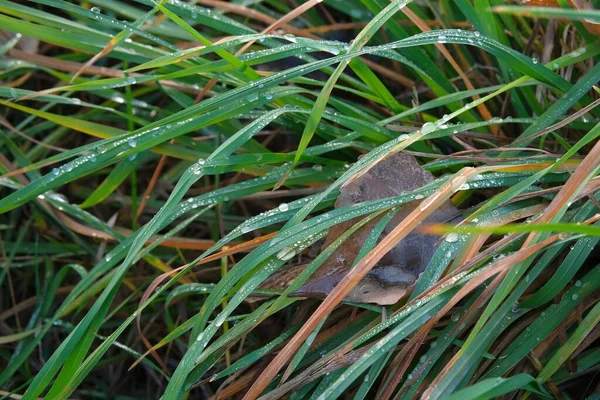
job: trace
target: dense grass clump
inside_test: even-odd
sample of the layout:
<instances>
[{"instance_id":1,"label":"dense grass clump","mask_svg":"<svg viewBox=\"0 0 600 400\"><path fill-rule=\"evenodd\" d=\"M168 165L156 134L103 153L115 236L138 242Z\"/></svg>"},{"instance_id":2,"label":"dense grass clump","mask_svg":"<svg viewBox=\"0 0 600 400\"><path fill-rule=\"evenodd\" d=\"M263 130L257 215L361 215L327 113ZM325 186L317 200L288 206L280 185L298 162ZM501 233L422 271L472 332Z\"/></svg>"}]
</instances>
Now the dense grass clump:
<instances>
[{"instance_id":1,"label":"dense grass clump","mask_svg":"<svg viewBox=\"0 0 600 400\"><path fill-rule=\"evenodd\" d=\"M0 394L1 398L278 399L428 399L549 398L582 399L598 391L600 295L599 239L600 235L600 0L531 1L525 5L497 0L315 0L301 1L0 0ZM349 291L403 238L413 232L439 235L439 246L416 283L398 303L384 306L343 301ZM428 185L394 196L335 207L336 198L358 177L398 153L413 155L435 178ZM318 298L298 298L292 294L357 230L366 225L371 230L336 286ZM450 200L462 215L448 224L419 224ZM351 227L322 244L329 230L344 223ZM393 217L410 203L411 214L399 221Z\"/></svg>"}]
</instances>

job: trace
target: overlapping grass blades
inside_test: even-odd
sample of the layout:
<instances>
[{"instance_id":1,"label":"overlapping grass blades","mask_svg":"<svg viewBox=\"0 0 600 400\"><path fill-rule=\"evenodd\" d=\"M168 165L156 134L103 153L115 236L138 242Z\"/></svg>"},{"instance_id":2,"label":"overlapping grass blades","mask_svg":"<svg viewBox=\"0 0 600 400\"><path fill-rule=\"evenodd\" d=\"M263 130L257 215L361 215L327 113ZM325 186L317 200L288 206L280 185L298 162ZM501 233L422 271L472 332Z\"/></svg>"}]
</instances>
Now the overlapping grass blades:
<instances>
[{"instance_id":1,"label":"overlapping grass blades","mask_svg":"<svg viewBox=\"0 0 600 400\"><path fill-rule=\"evenodd\" d=\"M600 45L579 21L597 23L598 12L561 8L499 7L496 1L429 2L363 0L312 2L301 15L287 2L268 1L251 3L93 0L85 2L38 0L23 4L0 0L0 28L42 41L36 53L23 52L16 37L1 44L0 137L0 226L4 268L0 270L2 342L0 386L25 398L99 397L102 385L111 386L106 368L136 369L119 377L114 391L129 397L175 399L221 390L231 396L277 398L293 392L293 399L370 398L490 398L508 393L547 398L551 394L575 397L570 384L598 369L597 355L598 291L599 116L598 93ZM384 310L372 305L338 304L312 325L305 324L321 303L289 297L354 231L375 218L381 218L354 263L377 253L380 231L404 203L420 203L424 211L442 193L451 193L466 217L461 227L437 228L441 243L408 299ZM332 209L340 188L384 158L399 151L412 151L439 179L409 194ZM285 290L263 290L260 285L291 260L308 264ZM306 262L306 256L334 224L353 219L354 227ZM439 52L443 45L467 73L472 90ZM258 305L246 305L247 296L268 293L274 296ZM259 33L285 15L294 17L271 33ZM432 25L432 30L422 31L405 12ZM568 32L570 43L551 40ZM452 177L469 176L454 188ZM482 105L495 117L483 119ZM141 367L147 376L135 377ZM33 357L39 348L42 362Z\"/></svg>"}]
</instances>

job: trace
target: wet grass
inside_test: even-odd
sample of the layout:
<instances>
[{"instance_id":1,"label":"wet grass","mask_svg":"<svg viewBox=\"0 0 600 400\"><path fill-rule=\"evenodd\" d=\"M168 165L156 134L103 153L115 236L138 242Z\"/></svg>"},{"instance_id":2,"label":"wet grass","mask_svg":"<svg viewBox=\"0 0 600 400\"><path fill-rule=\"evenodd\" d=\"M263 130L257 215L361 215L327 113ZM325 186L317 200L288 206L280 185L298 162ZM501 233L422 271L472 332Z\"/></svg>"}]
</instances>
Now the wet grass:
<instances>
[{"instance_id":1,"label":"wet grass","mask_svg":"<svg viewBox=\"0 0 600 400\"><path fill-rule=\"evenodd\" d=\"M190 398L393 399L553 398L582 399L597 390L600 268L598 264L600 159L598 1L588 2L597 9L571 9L575 4L560 0L552 7L505 6L503 1L358 1L168 2L100 0L81 2L38 0L18 3L0 0L0 132L0 395L9 398ZM429 226L429 232L440 235L440 245L409 296L390 307L343 303L345 296L385 253L449 198L463 211L461 226ZM367 242L349 275L323 300L289 297L351 232L315 254L330 227L348 220L357 221L354 229L380 215L392 215L406 202L419 202L415 212L381 241ZM412 192L351 207L332 207L345 182L398 151L410 152L439 180ZM265 290L260 284L289 263L309 266L286 290ZM269 293L270 299L247 303L246 297Z\"/></svg>"}]
</instances>

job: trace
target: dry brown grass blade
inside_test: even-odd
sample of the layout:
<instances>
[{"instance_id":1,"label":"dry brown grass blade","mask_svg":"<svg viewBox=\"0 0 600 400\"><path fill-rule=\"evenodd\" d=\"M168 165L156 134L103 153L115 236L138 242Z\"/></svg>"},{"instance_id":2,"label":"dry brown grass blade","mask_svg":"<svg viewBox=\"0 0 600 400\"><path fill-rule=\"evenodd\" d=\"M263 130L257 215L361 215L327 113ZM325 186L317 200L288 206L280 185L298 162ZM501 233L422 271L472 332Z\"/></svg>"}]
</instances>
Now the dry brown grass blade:
<instances>
[{"instance_id":1,"label":"dry brown grass blade","mask_svg":"<svg viewBox=\"0 0 600 400\"><path fill-rule=\"evenodd\" d=\"M294 9L287 14L276 20L261 32L263 34L267 34L276 30L284 26L289 22L305 12L324 0L310 0ZM200 101L217 82L217 78L212 78L203 88L194 101L196 103ZM235 54L236 57L242 54L256 42L253 40L248 42L239 50ZM315 36L311 35L313 38L317 38Z\"/></svg>"},{"instance_id":2,"label":"dry brown grass blade","mask_svg":"<svg viewBox=\"0 0 600 400\"><path fill-rule=\"evenodd\" d=\"M29 136L12 125L4 116L0 115L0 125L2 125L26 140L41 146L45 148L59 152L63 152L67 151L67 149L47 144Z\"/></svg>"},{"instance_id":3,"label":"dry brown grass blade","mask_svg":"<svg viewBox=\"0 0 600 400\"><path fill-rule=\"evenodd\" d=\"M590 178L592 173L600 167L600 140L593 147L575 170L556 196L553 199L537 222L540 223L548 223L557 213L561 209L569 202L574 195L582 189ZM539 236L540 232L532 232L528 237L523 245L525 247Z\"/></svg>"},{"instance_id":4,"label":"dry brown grass blade","mask_svg":"<svg viewBox=\"0 0 600 400\"><path fill-rule=\"evenodd\" d=\"M81 235L104 241L116 241L116 238L100 230L86 226L74 220L62 212L57 210L54 213L69 229ZM172 237L162 241L159 246L173 248L192 250L205 250L211 247L215 242L211 240L197 239L176 237ZM120 228L115 228L118 232L128 237L133 233L130 229ZM146 242L146 245L150 244L157 240L162 240L162 236L155 235Z\"/></svg>"},{"instance_id":5,"label":"dry brown grass blade","mask_svg":"<svg viewBox=\"0 0 600 400\"><path fill-rule=\"evenodd\" d=\"M394 377L385 385L385 389L381 390L381 394L378 398L385 399L389 399L399 383L403 375L410 365L414 357L424 338L426 338L430 330L435 324L426 323L418 332L414 337L410 339L406 346L410 349L416 349L405 357L392 361L388 370L389 374L397 362L402 360L402 364L398 367ZM484 260L489 252L479 253L480 249L492 234L486 233L475 236L468 249L455 260L455 265L461 266L455 269L454 273L461 272L469 266L475 265L474 260ZM534 215L544 210L545 206L541 205L534 205L508 215L503 219L498 221L498 226L510 223L520 219ZM416 375L413 379L417 379Z\"/></svg>"},{"instance_id":6,"label":"dry brown grass blade","mask_svg":"<svg viewBox=\"0 0 600 400\"><path fill-rule=\"evenodd\" d=\"M225 386L220 387L215 395L210 397L209 400L213 400L232 399L237 394L244 390L253 380L257 372L251 372L235 378L236 379L231 380L230 384Z\"/></svg>"},{"instance_id":7,"label":"dry brown grass blade","mask_svg":"<svg viewBox=\"0 0 600 400\"><path fill-rule=\"evenodd\" d=\"M38 54L31 54L17 49L13 49L7 54L12 58L30 62L42 66L54 69L59 71L76 73L82 68L83 64L76 62L49 57ZM82 74L89 75L95 75L112 78L120 78L125 77L124 72L116 69L104 67L90 66L81 72ZM161 80L159 84L178 89L182 92L196 94L199 90L190 86L183 85L177 82L170 80ZM18 99L20 101L34 98L54 91L53 89L49 89L33 93ZM156 86L159 82L141 82L140 85L149 86ZM133 73L129 77L138 77L143 74Z\"/></svg>"},{"instance_id":8,"label":"dry brown grass blade","mask_svg":"<svg viewBox=\"0 0 600 400\"><path fill-rule=\"evenodd\" d=\"M409 88L415 85L415 81L403 75L397 73L386 67L368 59L361 57L360 56L360 60L371 69L376 72L387 78L395 81L401 85Z\"/></svg>"},{"instance_id":9,"label":"dry brown grass blade","mask_svg":"<svg viewBox=\"0 0 600 400\"><path fill-rule=\"evenodd\" d=\"M72 84L78 76L79 77L83 73L97 61L101 58L108 54L119 42L115 37L112 37L103 49L89 60L74 74L69 83ZM161 22L166 16L162 14L155 17L153 21L148 22L147 27Z\"/></svg>"},{"instance_id":10,"label":"dry brown grass blade","mask_svg":"<svg viewBox=\"0 0 600 400\"><path fill-rule=\"evenodd\" d=\"M498 275L492 284L490 284L484 293L479 297L485 299L502 279L504 274L508 272L510 268L522 262L539 251L560 239L563 234L558 234L550 237L542 241L527 247L523 247L517 252L494 263L490 267L483 271L465 284L435 316L427 322L423 328L429 330L460 301L467 295L480 286L487 280L493 276ZM452 368L462 353L459 351L437 376L430 386L423 395L421 399L429 399L432 390L436 387ZM476 309L475 305L470 309Z\"/></svg>"},{"instance_id":11,"label":"dry brown grass blade","mask_svg":"<svg viewBox=\"0 0 600 400\"><path fill-rule=\"evenodd\" d=\"M139 206L137 211L136 218L137 220L141 216L144 210L152 192L161 174L163 169L166 162L167 156L163 154L160 158L155 169L151 178L145 190L143 195Z\"/></svg>"},{"instance_id":12,"label":"dry brown grass blade","mask_svg":"<svg viewBox=\"0 0 600 400\"><path fill-rule=\"evenodd\" d=\"M345 22L343 23L334 23L327 25L316 26L302 29L298 29L296 35L302 36L313 33L320 33L318 34L327 33L333 31L337 32L343 30L363 29L369 22Z\"/></svg>"},{"instance_id":13,"label":"dry brown grass blade","mask_svg":"<svg viewBox=\"0 0 600 400\"><path fill-rule=\"evenodd\" d=\"M54 215L70 230L83 236L90 237L96 240L109 241L116 241L116 238L106 232L84 225L73 219L60 210L54 208L45 200L39 199L39 203L49 213ZM215 242L211 240L173 237L163 240L160 246L180 249L199 250L205 250L211 247ZM8 171L15 171L14 166L0 153L0 161ZM118 232L128 237L133 233L131 230L123 228L115 228ZM18 175L16 179L20 181L21 184L25 185L29 184L29 180L23 175ZM162 236L154 235L146 243L146 245L150 244L157 240L162 240ZM183 278L182 282L186 283L190 282L187 278ZM163 269L169 269L168 265L162 264Z\"/></svg>"},{"instance_id":14,"label":"dry brown grass blade","mask_svg":"<svg viewBox=\"0 0 600 400\"><path fill-rule=\"evenodd\" d=\"M324 0L308 0L308 1L297 7L271 24L260 33L267 34L276 30L282 27L289 22L293 20L312 8ZM240 54L246 51L255 41L252 41L247 43L242 47L238 53ZM311 37L315 38L314 36Z\"/></svg>"},{"instance_id":15,"label":"dry brown grass blade","mask_svg":"<svg viewBox=\"0 0 600 400\"><path fill-rule=\"evenodd\" d=\"M89 227L76 221L61 211L57 210L50 206L46 200L39 200L40 204L49 212L53 214L70 229L74 232L84 236L103 241L116 241L115 237L101 230ZM160 246L182 249L193 250L205 250L211 247L215 242L211 240L173 237L163 240ZM24 175L14 173L18 171L4 156L0 154L0 161L10 173L5 176L11 176L15 175L21 184L25 185L29 184L29 180ZM127 237L133 233L131 230L123 228L116 228L117 231ZM155 235L145 243L150 244L157 240L162 239L161 236Z\"/></svg>"},{"instance_id":16,"label":"dry brown grass blade","mask_svg":"<svg viewBox=\"0 0 600 400\"><path fill-rule=\"evenodd\" d=\"M530 198L534 198L540 196L546 195L552 193L559 192L562 186L558 186L558 187L546 189L538 190L529 193L525 193L515 197L513 200L518 201ZM600 177L590 180L580 192L576 198L579 199L588 196L600 188ZM590 196L591 199L596 199Z\"/></svg>"},{"instance_id":17,"label":"dry brown grass blade","mask_svg":"<svg viewBox=\"0 0 600 400\"><path fill-rule=\"evenodd\" d=\"M224 10L234 14L240 15L266 24L272 25L277 23L277 19L268 15L242 5L232 3L219 0L200 0L196 3L213 7L220 10ZM281 26L284 31L299 35L304 35L305 30L296 28L292 25L284 24ZM313 39L318 37L311 35Z\"/></svg>"},{"instance_id":18,"label":"dry brown grass blade","mask_svg":"<svg viewBox=\"0 0 600 400\"><path fill-rule=\"evenodd\" d=\"M24 175L24 174L33 170L41 169L41 168L55 164L57 162L53 162L52 161L48 162L43 162L35 168L28 167L24 167L12 170L2 175L0 175L0 178L18 177Z\"/></svg>"},{"instance_id":19,"label":"dry brown grass blade","mask_svg":"<svg viewBox=\"0 0 600 400\"><path fill-rule=\"evenodd\" d=\"M397 387L408 368L409 368L411 361L416 355L420 347L425 340L426 334L419 332L413 337L409 343L405 344L402 352L399 352L389 365L382 384L379 388L376 397L379 400L387 400L392 397L394 391Z\"/></svg>"},{"instance_id":20,"label":"dry brown grass blade","mask_svg":"<svg viewBox=\"0 0 600 400\"><path fill-rule=\"evenodd\" d=\"M288 343L284 348L266 368L243 398L245 400L256 399L267 386L273 378L289 360L323 318L330 314L333 310L373 267L376 263L428 216L434 212L445 201L478 171L474 168L467 167L463 169L451 179L449 183L422 202L420 206L411 213L346 275L321 304L305 324Z\"/></svg>"},{"instance_id":21,"label":"dry brown grass blade","mask_svg":"<svg viewBox=\"0 0 600 400\"><path fill-rule=\"evenodd\" d=\"M24 300L12 307L8 308L0 313L0 323L7 319L23 311L36 305L38 301L38 296L33 296ZM65 286L57 289L56 294L68 294L73 290L73 286Z\"/></svg>"},{"instance_id":22,"label":"dry brown grass blade","mask_svg":"<svg viewBox=\"0 0 600 400\"><path fill-rule=\"evenodd\" d=\"M500 280L495 279L484 291L477 300L476 304L482 304L492 294ZM419 378L420 374L422 374L425 369L426 363L424 363L419 370L414 373L412 377L406 384L404 389L398 393L399 395L403 395L409 390L410 386L414 384ZM466 322L470 315L478 310L478 307L471 307L459 321L456 326L451 333L452 336L459 327ZM424 326L422 330L428 331L432 328L428 326ZM500 272L499 276L500 275L504 272Z\"/></svg>"},{"instance_id":23,"label":"dry brown grass blade","mask_svg":"<svg viewBox=\"0 0 600 400\"><path fill-rule=\"evenodd\" d=\"M58 218L71 230L82 235L108 241L111 240L115 240L112 236L102 231L83 225L72 219L59 210L54 210L46 200L39 199L40 204L48 213L53 214ZM15 166L2 154L0 154L0 163L4 166L7 171L12 172L16 170ZM30 183L29 179L23 175L16 175L16 180L20 183L25 186Z\"/></svg>"},{"instance_id":24,"label":"dry brown grass blade","mask_svg":"<svg viewBox=\"0 0 600 400\"><path fill-rule=\"evenodd\" d=\"M369 344L348 354L341 355L327 360L319 360L291 380L283 384L277 388L261 397L257 400L274 400L281 399L287 393L303 386L328 373L352 364L362 356L372 345Z\"/></svg>"},{"instance_id":25,"label":"dry brown grass blade","mask_svg":"<svg viewBox=\"0 0 600 400\"><path fill-rule=\"evenodd\" d=\"M214 254L203 259L194 265L200 265L215 261L228 256L242 252L247 252L257 247L261 244L269 240L275 236L278 232L274 232L228 248L220 252ZM140 305L145 303L151 295L162 282L170 276L189 266L189 264L185 264L170 271L162 274L155 278L145 291L140 301ZM160 343L149 347L150 343L147 343L148 350L135 361L129 368L130 371L150 353L163 346ZM136 317L136 324L139 334L143 337L141 326L141 312Z\"/></svg>"},{"instance_id":26,"label":"dry brown grass blade","mask_svg":"<svg viewBox=\"0 0 600 400\"><path fill-rule=\"evenodd\" d=\"M436 46L445 58L459 75L463 81L466 87L470 90L474 90L475 88L460 66L449 52L444 45L440 43L436 43ZM431 28L417 15L407 7L400 9L416 26L424 32L431 31ZM491 120L493 117L483 102L476 107L484 120ZM502 136L504 136L498 126L489 126L492 133ZM481 97L474 94L473 99L477 100Z\"/></svg>"},{"instance_id":27,"label":"dry brown grass blade","mask_svg":"<svg viewBox=\"0 0 600 400\"><path fill-rule=\"evenodd\" d=\"M520 0L522 4L527 6L550 7L557 8L561 7L557 0ZM593 5L589 2L584 0L568 0L568 2L573 9L580 10L593 9ZM582 23L588 32L595 35L600 35L600 23L595 22L584 19ZM569 24L573 21L563 18L555 18L558 20ZM525 11L520 11L518 14L532 17L530 13Z\"/></svg>"},{"instance_id":28,"label":"dry brown grass blade","mask_svg":"<svg viewBox=\"0 0 600 400\"><path fill-rule=\"evenodd\" d=\"M364 28L369 22L355 22L333 23L329 25L324 25L298 29L298 35L303 35L313 33L327 33L333 31L360 29ZM456 22L452 22L451 26L455 28L462 28L469 29L472 25L466 21L460 21ZM439 20L421 20L429 26L438 27L443 25L443 22ZM413 26L414 22L405 20L400 20L395 22L402 26Z\"/></svg>"},{"instance_id":29,"label":"dry brown grass blade","mask_svg":"<svg viewBox=\"0 0 600 400\"><path fill-rule=\"evenodd\" d=\"M480 297L464 315L458 323L457 326L462 323L481 308L484 302L493 292L497 286L501 283L505 276L510 271L507 269L502 271L501 271L491 284L489 284L485 291ZM600 219L600 215L596 215L585 221L584 224L590 224L595 222ZM443 374L447 373L450 369L448 366L448 369L444 369L438 379L433 383L441 381ZM460 351L452 360L450 364L453 365L460 356ZM559 234L548 239L548 240L552 239L561 238L563 234ZM515 261L515 264L522 261L528 257ZM505 243L513 238L506 238ZM416 380L416 376L412 378ZM423 398L426 398L424 394Z\"/></svg>"},{"instance_id":30,"label":"dry brown grass blade","mask_svg":"<svg viewBox=\"0 0 600 400\"><path fill-rule=\"evenodd\" d=\"M536 222L541 223L548 223L571 199L585 184L592 174L600 165L600 142L597 142L564 185ZM460 350L438 375L428 390L424 393L423 398L427 399L436 385L440 383L452 368L462 353ZM535 247L553 238L556 240L561 235L555 235L545 240L534 245L530 245L540 236L540 232L533 232L528 235L519 252L514 255L520 254L526 249ZM494 284L499 284L503 275L500 275L495 279ZM514 260L515 265L523 261L528 257L518 260ZM501 261L513 258L513 255ZM494 285L491 285L487 288L489 289ZM594 219L586 221L588 223Z\"/></svg>"},{"instance_id":31,"label":"dry brown grass blade","mask_svg":"<svg viewBox=\"0 0 600 400\"><path fill-rule=\"evenodd\" d=\"M559 129L578 119L599 105L600 105L600 98L594 101L581 109L569 115L562 119L558 122L534 134L521 139L517 139L513 141L509 147L505 147L506 150L513 150L513 145L525 142L529 142L534 139L547 134L551 132Z\"/></svg>"},{"instance_id":32,"label":"dry brown grass blade","mask_svg":"<svg viewBox=\"0 0 600 400\"><path fill-rule=\"evenodd\" d=\"M3 83L3 87L4 86L11 88L17 88L26 83L34 74L31 72L27 73L26 73L22 76L14 80L9 82Z\"/></svg>"},{"instance_id":33,"label":"dry brown grass blade","mask_svg":"<svg viewBox=\"0 0 600 400\"><path fill-rule=\"evenodd\" d=\"M546 168L554 165L554 162L538 162L540 163L523 164L503 165L484 167L478 167L483 172L492 172L490 171L499 172L538 172ZM581 160L576 159L572 160L569 160L563 163L554 170L557 171L567 172L571 170L575 170L580 164Z\"/></svg>"},{"instance_id":34,"label":"dry brown grass blade","mask_svg":"<svg viewBox=\"0 0 600 400\"><path fill-rule=\"evenodd\" d=\"M97 61L101 58L106 55L120 42L113 37L102 50L91 58L77 71L73 75L68 84L73 84L74 81L85 71Z\"/></svg>"},{"instance_id":35,"label":"dry brown grass blade","mask_svg":"<svg viewBox=\"0 0 600 400\"><path fill-rule=\"evenodd\" d=\"M393 315L395 315L423 298L433 295L457 278L454 277L459 273L470 269L485 259L491 256L510 242L517 238L520 234L513 234L507 236L484 250L468 262L455 270L450 274L407 304L395 311ZM356 339L345 345L345 346L333 356L327 359L321 359L311 366L307 372L300 375L303 377L310 376L315 371L319 371L323 366L340 358L353 349L356 341ZM287 382L274 391L260 398L259 400L274 399L279 397L270 395L273 393L283 394L306 383L306 381L295 378ZM540 212L544 209L544 205L538 205L536 210L531 210L532 213ZM416 375L411 380L416 380Z\"/></svg>"}]
</instances>

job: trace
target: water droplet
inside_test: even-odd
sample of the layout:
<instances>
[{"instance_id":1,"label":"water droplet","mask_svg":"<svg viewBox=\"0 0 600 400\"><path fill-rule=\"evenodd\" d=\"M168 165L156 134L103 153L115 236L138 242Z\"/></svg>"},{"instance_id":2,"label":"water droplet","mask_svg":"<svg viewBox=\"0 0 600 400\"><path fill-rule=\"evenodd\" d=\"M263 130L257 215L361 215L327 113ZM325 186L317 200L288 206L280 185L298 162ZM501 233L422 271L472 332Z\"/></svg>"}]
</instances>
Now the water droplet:
<instances>
[{"instance_id":1,"label":"water droplet","mask_svg":"<svg viewBox=\"0 0 600 400\"><path fill-rule=\"evenodd\" d=\"M265 92L265 99L269 100L273 99L273 94L271 92L267 92L266 94Z\"/></svg>"},{"instance_id":2,"label":"water droplet","mask_svg":"<svg viewBox=\"0 0 600 400\"><path fill-rule=\"evenodd\" d=\"M204 332L202 332L197 336L196 341L198 342L202 341L202 340L204 337Z\"/></svg>"},{"instance_id":3,"label":"water droplet","mask_svg":"<svg viewBox=\"0 0 600 400\"><path fill-rule=\"evenodd\" d=\"M289 205L286 203L281 203L278 207L279 211L281 212L285 212L289 210Z\"/></svg>"},{"instance_id":4,"label":"water droplet","mask_svg":"<svg viewBox=\"0 0 600 400\"><path fill-rule=\"evenodd\" d=\"M579 280L578 279L575 283L575 286L578 287L582 287L582 282Z\"/></svg>"},{"instance_id":5,"label":"water droplet","mask_svg":"<svg viewBox=\"0 0 600 400\"><path fill-rule=\"evenodd\" d=\"M252 93L248 95L247 94L246 99L249 101L253 101L257 100L259 96L258 93Z\"/></svg>"},{"instance_id":6,"label":"water droplet","mask_svg":"<svg viewBox=\"0 0 600 400\"><path fill-rule=\"evenodd\" d=\"M424 135L426 135L436 130L436 125L430 122L426 122L421 128L421 133Z\"/></svg>"},{"instance_id":7,"label":"water droplet","mask_svg":"<svg viewBox=\"0 0 600 400\"><path fill-rule=\"evenodd\" d=\"M458 234L454 233L449 233L451 234L448 234L445 240L448 242L452 243L457 241L459 237Z\"/></svg>"},{"instance_id":8,"label":"water droplet","mask_svg":"<svg viewBox=\"0 0 600 400\"><path fill-rule=\"evenodd\" d=\"M430 344L430 348L432 349L436 348L438 343L436 342L438 341L434 341Z\"/></svg>"},{"instance_id":9,"label":"water droplet","mask_svg":"<svg viewBox=\"0 0 600 400\"><path fill-rule=\"evenodd\" d=\"M475 31L474 34L476 37L480 37L480 35L481 35L479 31Z\"/></svg>"},{"instance_id":10,"label":"water droplet","mask_svg":"<svg viewBox=\"0 0 600 400\"><path fill-rule=\"evenodd\" d=\"M133 139L129 139L127 142L128 145L133 148L136 147L137 144L135 140L132 138Z\"/></svg>"},{"instance_id":11,"label":"water droplet","mask_svg":"<svg viewBox=\"0 0 600 400\"><path fill-rule=\"evenodd\" d=\"M571 298L575 301L579 299L579 295L577 294L573 294Z\"/></svg>"},{"instance_id":12,"label":"water droplet","mask_svg":"<svg viewBox=\"0 0 600 400\"><path fill-rule=\"evenodd\" d=\"M101 11L101 9L97 7L92 7L90 10L95 13L100 13Z\"/></svg>"},{"instance_id":13,"label":"water droplet","mask_svg":"<svg viewBox=\"0 0 600 400\"><path fill-rule=\"evenodd\" d=\"M60 173L60 169L58 168L54 168L51 172L53 175L58 176Z\"/></svg>"},{"instance_id":14,"label":"water droplet","mask_svg":"<svg viewBox=\"0 0 600 400\"><path fill-rule=\"evenodd\" d=\"M295 252L294 248L290 246L291 247L286 247L279 251L276 256L279 260L285 261L289 260L294 257L295 253Z\"/></svg>"},{"instance_id":15,"label":"water droplet","mask_svg":"<svg viewBox=\"0 0 600 400\"><path fill-rule=\"evenodd\" d=\"M441 43L446 43L447 41L447 40L446 36L442 35L441 35L439 36L438 37L438 42Z\"/></svg>"},{"instance_id":16,"label":"water droplet","mask_svg":"<svg viewBox=\"0 0 600 400\"><path fill-rule=\"evenodd\" d=\"M218 327L219 327L225 322L226 316L225 314L220 314L215 320L215 326Z\"/></svg>"},{"instance_id":17,"label":"water droplet","mask_svg":"<svg viewBox=\"0 0 600 400\"><path fill-rule=\"evenodd\" d=\"M532 59L533 64L537 64L538 63L538 59L534 57Z\"/></svg>"},{"instance_id":18,"label":"water droplet","mask_svg":"<svg viewBox=\"0 0 600 400\"><path fill-rule=\"evenodd\" d=\"M451 320L454 322L458 322L460 318L460 314L459 313L455 313L451 316Z\"/></svg>"}]
</instances>

